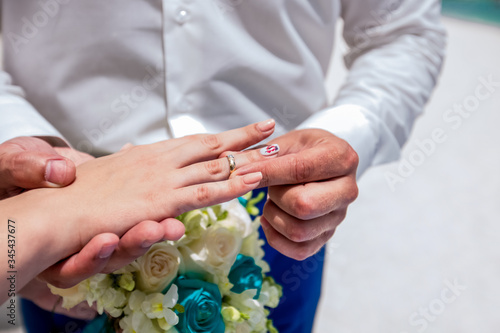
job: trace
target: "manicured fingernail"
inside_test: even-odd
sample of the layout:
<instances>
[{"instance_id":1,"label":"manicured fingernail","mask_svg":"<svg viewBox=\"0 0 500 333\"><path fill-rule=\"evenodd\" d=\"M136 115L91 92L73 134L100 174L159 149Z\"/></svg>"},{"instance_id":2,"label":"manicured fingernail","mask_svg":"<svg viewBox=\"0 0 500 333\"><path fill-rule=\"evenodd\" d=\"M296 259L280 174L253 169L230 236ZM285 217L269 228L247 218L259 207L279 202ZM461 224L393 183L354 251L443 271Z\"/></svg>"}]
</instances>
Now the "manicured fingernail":
<instances>
[{"instance_id":1,"label":"manicured fingernail","mask_svg":"<svg viewBox=\"0 0 500 333\"><path fill-rule=\"evenodd\" d=\"M243 178L243 182L248 185L253 185L259 182L262 178L262 173L260 172L254 172L256 173L252 173L242 176Z\"/></svg>"},{"instance_id":2,"label":"manicured fingernail","mask_svg":"<svg viewBox=\"0 0 500 333\"><path fill-rule=\"evenodd\" d=\"M109 245L102 247L99 253L99 258L104 259L110 257L114 250L115 250L116 246L116 244L112 245Z\"/></svg>"},{"instance_id":3,"label":"manicured fingernail","mask_svg":"<svg viewBox=\"0 0 500 333\"><path fill-rule=\"evenodd\" d=\"M274 119L270 119L263 121L259 123L258 122L258 127L260 131L265 132L267 132L274 128L275 124L275 123Z\"/></svg>"},{"instance_id":4,"label":"manicured fingernail","mask_svg":"<svg viewBox=\"0 0 500 333\"><path fill-rule=\"evenodd\" d=\"M271 156L277 154L280 150L280 148L278 144L273 144L271 145L270 145L261 149L260 151L261 155L266 156Z\"/></svg>"},{"instance_id":5,"label":"manicured fingernail","mask_svg":"<svg viewBox=\"0 0 500 333\"><path fill-rule=\"evenodd\" d=\"M65 160L49 160L47 163L45 173L45 180L51 184L52 186L57 187L63 184L66 177L67 165Z\"/></svg>"}]
</instances>

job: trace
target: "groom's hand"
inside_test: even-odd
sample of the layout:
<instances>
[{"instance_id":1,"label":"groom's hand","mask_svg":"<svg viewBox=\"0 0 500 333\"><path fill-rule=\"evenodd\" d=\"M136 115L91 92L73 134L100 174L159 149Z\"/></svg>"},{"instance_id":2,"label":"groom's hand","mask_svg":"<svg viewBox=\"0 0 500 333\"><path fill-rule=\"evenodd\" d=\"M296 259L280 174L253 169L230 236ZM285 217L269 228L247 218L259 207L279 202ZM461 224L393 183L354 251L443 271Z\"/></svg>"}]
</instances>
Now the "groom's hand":
<instances>
[{"instance_id":1,"label":"groom's hand","mask_svg":"<svg viewBox=\"0 0 500 333\"><path fill-rule=\"evenodd\" d=\"M327 131L316 129L306 129L293 131L271 141L270 144L278 144L280 148L277 158L262 160L259 150L247 154L247 158L256 162L237 169L233 175L241 175L261 170L263 177L260 187L269 186L269 198L265 205L261 223L269 244L283 254L297 260L304 260L317 252L333 235L336 228L346 216L347 206L356 199L358 192L356 181L356 173L358 162L358 156L348 143Z\"/></svg>"},{"instance_id":2,"label":"groom's hand","mask_svg":"<svg viewBox=\"0 0 500 333\"><path fill-rule=\"evenodd\" d=\"M155 221L143 221L128 231L122 238L110 233L101 234L96 236L78 253L44 271L39 277L49 283L61 288L70 287L91 276L101 272L110 272L127 264L145 253L153 243L167 239L176 239L182 236L184 230L182 224L174 219L168 219L159 223ZM18 137L0 144L0 200L20 193L25 190L47 187L63 187L73 183L77 166L94 158L89 155L72 149L68 147L53 147L42 139L31 137Z\"/></svg>"},{"instance_id":3,"label":"groom's hand","mask_svg":"<svg viewBox=\"0 0 500 333\"><path fill-rule=\"evenodd\" d=\"M71 148L55 148L43 140L38 138L30 137L18 137L0 144L0 199L4 199L8 197L16 195L27 189L47 187L60 187L68 185L75 179L76 167L72 159L66 157L60 154ZM73 155L71 156L79 161L92 158L91 156L81 153L81 155Z\"/></svg>"}]
</instances>

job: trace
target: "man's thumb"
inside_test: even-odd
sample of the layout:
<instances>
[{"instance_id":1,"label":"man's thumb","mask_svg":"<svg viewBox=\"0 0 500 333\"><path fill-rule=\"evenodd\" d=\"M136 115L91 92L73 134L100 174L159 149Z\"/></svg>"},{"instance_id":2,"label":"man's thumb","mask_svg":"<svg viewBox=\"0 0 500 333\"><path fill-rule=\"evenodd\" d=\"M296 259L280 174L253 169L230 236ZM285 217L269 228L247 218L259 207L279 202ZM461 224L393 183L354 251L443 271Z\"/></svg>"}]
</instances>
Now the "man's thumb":
<instances>
[{"instance_id":1,"label":"man's thumb","mask_svg":"<svg viewBox=\"0 0 500 333\"><path fill-rule=\"evenodd\" d=\"M45 149L36 151L35 150L29 151L22 149L12 149L9 153L0 155L0 187L5 189L14 188L22 188L29 189L47 187L58 187L65 186L73 182L76 172L76 167L72 161L60 155L55 152L51 153Z\"/></svg>"},{"instance_id":2,"label":"man's thumb","mask_svg":"<svg viewBox=\"0 0 500 333\"><path fill-rule=\"evenodd\" d=\"M49 159L46 161L44 175L44 181L50 186L58 187L63 186L69 185L74 180L75 176L76 169L74 164L72 161L65 158L59 159Z\"/></svg>"}]
</instances>

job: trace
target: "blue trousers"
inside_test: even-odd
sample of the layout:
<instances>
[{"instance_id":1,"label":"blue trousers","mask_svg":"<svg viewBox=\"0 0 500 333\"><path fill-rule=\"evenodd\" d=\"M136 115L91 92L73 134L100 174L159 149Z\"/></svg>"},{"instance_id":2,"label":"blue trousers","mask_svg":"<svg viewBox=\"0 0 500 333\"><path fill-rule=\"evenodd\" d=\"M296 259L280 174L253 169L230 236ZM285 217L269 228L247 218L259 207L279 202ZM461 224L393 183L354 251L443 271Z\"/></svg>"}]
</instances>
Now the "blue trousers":
<instances>
[{"instance_id":1,"label":"blue trousers","mask_svg":"<svg viewBox=\"0 0 500 333\"><path fill-rule=\"evenodd\" d=\"M311 333L316 310L320 295L325 253L324 248L315 255L303 261L296 261L281 254L265 243L265 260L270 264L271 270L270 274L283 288L283 296L278 307L271 310L270 316L279 332L284 333ZM25 321L27 333L81 333L87 322L72 319L64 316L52 314L39 308L31 302L22 299L22 310ZM261 237L265 240L265 236L261 229ZM259 204L261 212L264 201Z\"/></svg>"}]
</instances>

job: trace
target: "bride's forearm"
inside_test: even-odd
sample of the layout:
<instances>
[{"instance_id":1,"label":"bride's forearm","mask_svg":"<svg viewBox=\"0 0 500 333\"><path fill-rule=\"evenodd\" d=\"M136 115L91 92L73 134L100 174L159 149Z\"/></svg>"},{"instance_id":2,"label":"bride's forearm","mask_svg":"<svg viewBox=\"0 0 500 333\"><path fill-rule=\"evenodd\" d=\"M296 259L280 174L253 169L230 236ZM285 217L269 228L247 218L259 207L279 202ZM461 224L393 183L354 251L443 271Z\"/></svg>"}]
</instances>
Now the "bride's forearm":
<instances>
[{"instance_id":1,"label":"bride's forearm","mask_svg":"<svg viewBox=\"0 0 500 333\"><path fill-rule=\"evenodd\" d=\"M3 259L0 259L0 265L2 272L0 301L4 301L8 296L9 292L15 284L14 292L18 291L41 272L67 255L77 250L78 234L70 235L71 230L78 232L67 218L68 214L57 209L62 199L54 189L41 189L26 192L18 196L0 201L0 217L1 239Z\"/></svg>"}]
</instances>

